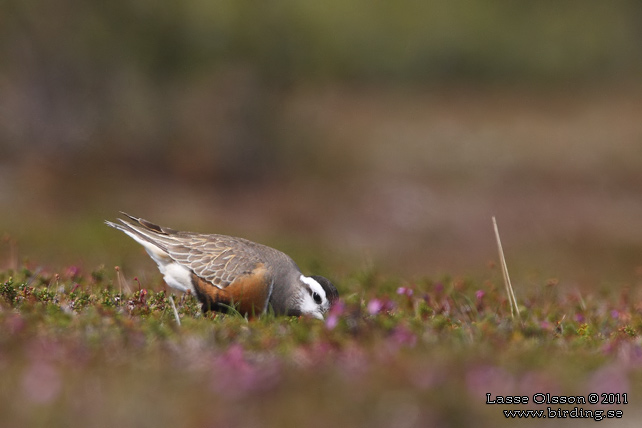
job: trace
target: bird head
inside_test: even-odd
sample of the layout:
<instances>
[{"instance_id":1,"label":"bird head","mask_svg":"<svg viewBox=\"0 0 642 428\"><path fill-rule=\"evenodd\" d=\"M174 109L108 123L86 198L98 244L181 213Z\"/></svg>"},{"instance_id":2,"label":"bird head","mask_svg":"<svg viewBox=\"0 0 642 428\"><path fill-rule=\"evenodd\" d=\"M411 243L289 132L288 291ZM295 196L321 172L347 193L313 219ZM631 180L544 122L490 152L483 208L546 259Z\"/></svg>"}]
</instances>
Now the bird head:
<instances>
[{"instance_id":1,"label":"bird head","mask_svg":"<svg viewBox=\"0 0 642 428\"><path fill-rule=\"evenodd\" d=\"M298 309L302 315L308 315L318 319L324 320L324 314L328 311L331 306L339 297L336 287L327 279L321 276L314 276L308 277L301 275L299 279L301 283L301 288L300 297L298 300Z\"/></svg>"}]
</instances>

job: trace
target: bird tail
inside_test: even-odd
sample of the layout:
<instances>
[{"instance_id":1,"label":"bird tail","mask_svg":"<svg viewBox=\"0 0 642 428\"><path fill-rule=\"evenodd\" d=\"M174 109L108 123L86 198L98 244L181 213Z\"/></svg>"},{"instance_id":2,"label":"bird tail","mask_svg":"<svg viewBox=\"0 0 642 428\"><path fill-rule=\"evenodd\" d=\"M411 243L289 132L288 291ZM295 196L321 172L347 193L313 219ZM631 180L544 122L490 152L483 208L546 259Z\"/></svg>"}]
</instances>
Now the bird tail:
<instances>
[{"instance_id":1,"label":"bird tail","mask_svg":"<svg viewBox=\"0 0 642 428\"><path fill-rule=\"evenodd\" d=\"M141 244L148 250L160 250L167 253L167 246L171 241L170 235L177 233L172 229L162 227L141 218L135 217L123 212L120 212L129 219L118 219L120 224L105 220L105 224L123 232ZM150 244L153 245L150 249Z\"/></svg>"}]
</instances>

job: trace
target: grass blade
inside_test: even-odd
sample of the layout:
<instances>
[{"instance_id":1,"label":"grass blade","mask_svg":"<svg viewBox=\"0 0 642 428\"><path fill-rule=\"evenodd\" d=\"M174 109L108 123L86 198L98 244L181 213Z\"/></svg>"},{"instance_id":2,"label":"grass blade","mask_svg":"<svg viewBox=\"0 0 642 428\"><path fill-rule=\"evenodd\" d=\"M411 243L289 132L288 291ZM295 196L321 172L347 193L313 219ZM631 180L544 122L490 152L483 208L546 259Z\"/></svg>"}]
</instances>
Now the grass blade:
<instances>
[{"instance_id":1,"label":"grass blade","mask_svg":"<svg viewBox=\"0 0 642 428\"><path fill-rule=\"evenodd\" d=\"M172 295L170 295L169 298L170 303L173 310L174 316L178 326L181 326L181 323L177 309Z\"/></svg>"},{"instance_id":2,"label":"grass blade","mask_svg":"<svg viewBox=\"0 0 642 428\"><path fill-rule=\"evenodd\" d=\"M497 225L496 219L493 215L492 219L497 243L500 262L501 267L505 286L511 310L511 317L514 318L516 312L519 319L520 316L519 307L518 307L509 275L505 258Z\"/></svg>"}]
</instances>

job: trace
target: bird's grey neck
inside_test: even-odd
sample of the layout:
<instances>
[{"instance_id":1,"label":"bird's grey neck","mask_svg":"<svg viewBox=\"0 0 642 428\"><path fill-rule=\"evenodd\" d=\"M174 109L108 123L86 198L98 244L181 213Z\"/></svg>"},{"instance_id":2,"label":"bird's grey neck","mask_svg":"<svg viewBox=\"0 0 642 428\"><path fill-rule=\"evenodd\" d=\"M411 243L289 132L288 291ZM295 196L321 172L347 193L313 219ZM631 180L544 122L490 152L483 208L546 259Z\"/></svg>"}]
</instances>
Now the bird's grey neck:
<instances>
[{"instance_id":1,"label":"bird's grey neck","mask_svg":"<svg viewBox=\"0 0 642 428\"><path fill-rule=\"evenodd\" d=\"M302 294L303 290L298 283L298 276L287 274L283 274L282 271L280 275L276 275L273 281L273 285L271 295L269 299L271 306L276 314L300 315L300 303L303 297ZM291 312L299 310L298 314L293 313Z\"/></svg>"}]
</instances>

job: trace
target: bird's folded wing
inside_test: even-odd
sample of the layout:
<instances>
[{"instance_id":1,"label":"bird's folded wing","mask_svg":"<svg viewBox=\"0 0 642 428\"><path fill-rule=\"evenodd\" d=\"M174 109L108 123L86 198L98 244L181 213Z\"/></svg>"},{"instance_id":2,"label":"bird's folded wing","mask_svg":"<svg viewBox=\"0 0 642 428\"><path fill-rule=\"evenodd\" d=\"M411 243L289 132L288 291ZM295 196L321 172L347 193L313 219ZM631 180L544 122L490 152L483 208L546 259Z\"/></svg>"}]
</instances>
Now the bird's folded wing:
<instances>
[{"instance_id":1,"label":"bird's folded wing","mask_svg":"<svg viewBox=\"0 0 642 428\"><path fill-rule=\"evenodd\" d=\"M166 248L170 257L179 263L187 267L199 277L204 280L219 288L225 288L237 277L251 273L261 262L253 250L251 242L222 235L189 235L184 236L174 235L171 243L166 244Z\"/></svg>"}]
</instances>

